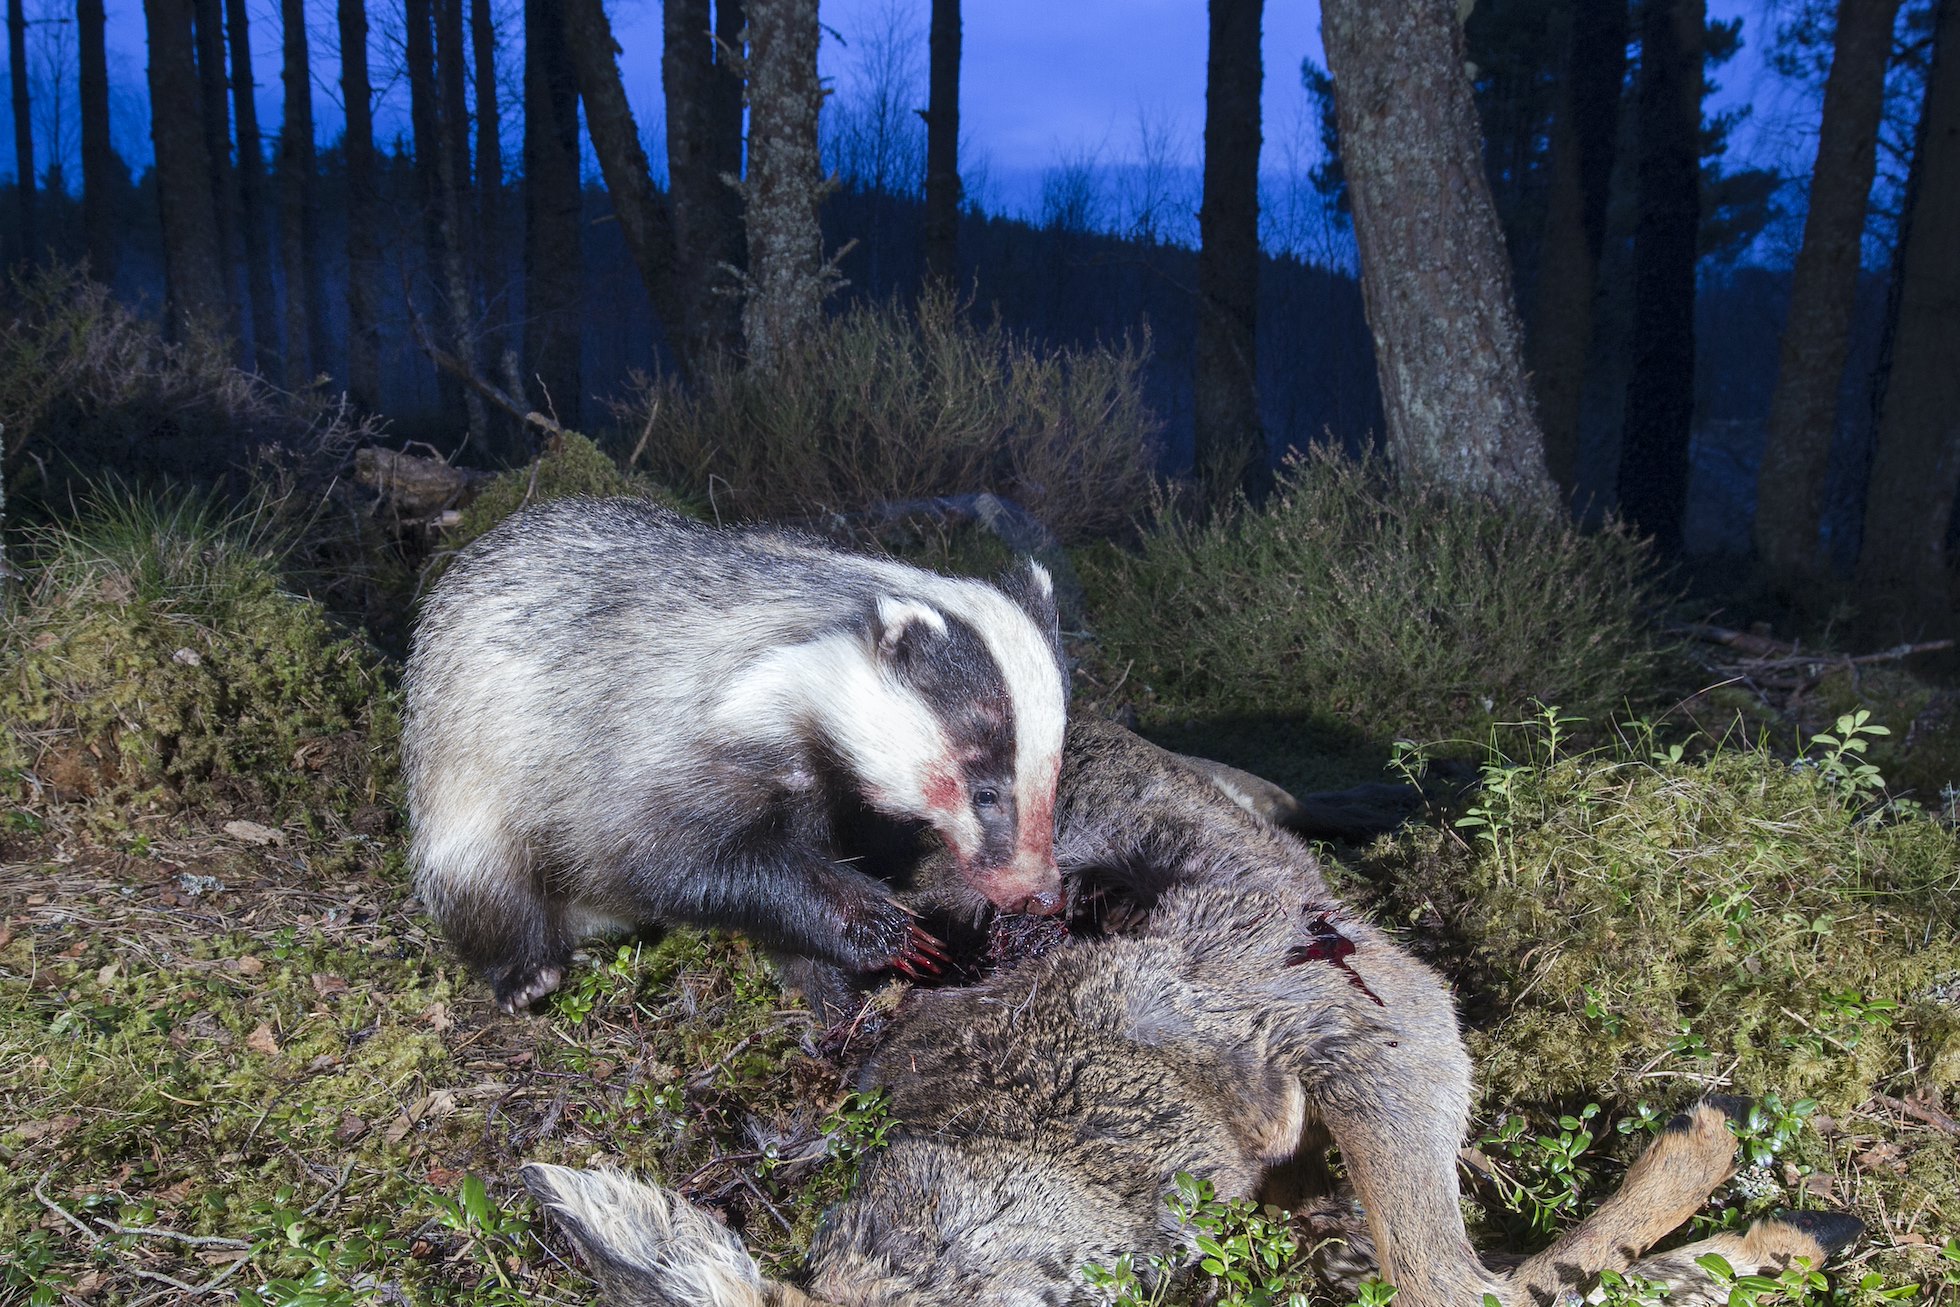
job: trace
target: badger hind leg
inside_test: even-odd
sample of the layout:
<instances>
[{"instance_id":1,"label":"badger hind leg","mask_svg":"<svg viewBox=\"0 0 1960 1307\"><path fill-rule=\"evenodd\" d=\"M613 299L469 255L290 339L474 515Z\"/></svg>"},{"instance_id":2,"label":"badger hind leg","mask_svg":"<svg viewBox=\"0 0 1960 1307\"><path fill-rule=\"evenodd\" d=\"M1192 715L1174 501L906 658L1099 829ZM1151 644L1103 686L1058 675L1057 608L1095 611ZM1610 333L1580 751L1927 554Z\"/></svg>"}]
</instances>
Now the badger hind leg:
<instances>
[{"instance_id":1,"label":"badger hind leg","mask_svg":"<svg viewBox=\"0 0 1960 1307\"><path fill-rule=\"evenodd\" d=\"M417 848L418 889L426 905L467 965L489 983L498 1006L510 1014L521 1011L558 989L565 976L574 942L565 919L565 905L544 889L542 869L523 846L503 840L479 843L464 853Z\"/></svg>"}]
</instances>

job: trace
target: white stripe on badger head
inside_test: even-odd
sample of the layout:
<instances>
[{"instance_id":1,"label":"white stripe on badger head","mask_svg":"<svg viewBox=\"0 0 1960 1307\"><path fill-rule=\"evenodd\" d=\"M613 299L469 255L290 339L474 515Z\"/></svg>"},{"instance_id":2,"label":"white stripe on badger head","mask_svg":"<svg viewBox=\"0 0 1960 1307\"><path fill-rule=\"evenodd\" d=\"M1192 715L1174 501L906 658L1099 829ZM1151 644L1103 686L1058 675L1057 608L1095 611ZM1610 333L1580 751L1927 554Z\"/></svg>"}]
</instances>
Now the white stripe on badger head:
<instances>
[{"instance_id":1,"label":"white stripe on badger head","mask_svg":"<svg viewBox=\"0 0 1960 1307\"><path fill-rule=\"evenodd\" d=\"M856 775L867 801L882 812L924 818L931 812L927 791L937 775L958 779L949 744L937 715L912 691L884 672L861 633L848 631L773 650L743 672L717 703L716 714L731 733L752 739L782 737L804 724L814 725Z\"/></svg>"},{"instance_id":2,"label":"white stripe on badger head","mask_svg":"<svg viewBox=\"0 0 1960 1307\"><path fill-rule=\"evenodd\" d=\"M981 582L942 580L946 590L937 595L948 610L965 618L980 634L1001 671L1012 707L1015 727L1015 809L1020 827L1015 858L1016 865L1030 872L1051 864L1055 786L1059 775L1067 708L1062 675L1053 646L1026 611L996 588ZM1035 565L1037 575L1046 579L1046 572Z\"/></svg>"},{"instance_id":3,"label":"white stripe on badger head","mask_svg":"<svg viewBox=\"0 0 1960 1307\"><path fill-rule=\"evenodd\" d=\"M881 655L890 656L908 629L915 624L922 624L941 637L947 636L948 630L944 617L938 610L917 601L889 595L880 595L876 605L879 628L879 645Z\"/></svg>"}]
</instances>

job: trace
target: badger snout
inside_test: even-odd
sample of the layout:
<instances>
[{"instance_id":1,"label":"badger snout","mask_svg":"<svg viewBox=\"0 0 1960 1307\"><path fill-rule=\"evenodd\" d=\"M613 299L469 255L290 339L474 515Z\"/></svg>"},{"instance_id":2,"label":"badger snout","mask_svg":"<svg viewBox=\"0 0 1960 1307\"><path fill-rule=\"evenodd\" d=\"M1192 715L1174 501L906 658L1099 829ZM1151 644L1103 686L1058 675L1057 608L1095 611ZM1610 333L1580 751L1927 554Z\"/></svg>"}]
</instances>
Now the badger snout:
<instances>
[{"instance_id":1,"label":"badger snout","mask_svg":"<svg viewBox=\"0 0 1960 1307\"><path fill-rule=\"evenodd\" d=\"M1062 912L1065 898L1059 883L1053 887L1030 895L1019 905L1006 910L1013 912L1042 917L1052 916Z\"/></svg>"},{"instance_id":2,"label":"badger snout","mask_svg":"<svg viewBox=\"0 0 1960 1307\"><path fill-rule=\"evenodd\" d=\"M1038 916L1052 916L1062 911L1066 897L1059 870L1052 860L1035 862L1019 862L972 877L972 883L996 909L1010 914L1023 913Z\"/></svg>"}]
</instances>

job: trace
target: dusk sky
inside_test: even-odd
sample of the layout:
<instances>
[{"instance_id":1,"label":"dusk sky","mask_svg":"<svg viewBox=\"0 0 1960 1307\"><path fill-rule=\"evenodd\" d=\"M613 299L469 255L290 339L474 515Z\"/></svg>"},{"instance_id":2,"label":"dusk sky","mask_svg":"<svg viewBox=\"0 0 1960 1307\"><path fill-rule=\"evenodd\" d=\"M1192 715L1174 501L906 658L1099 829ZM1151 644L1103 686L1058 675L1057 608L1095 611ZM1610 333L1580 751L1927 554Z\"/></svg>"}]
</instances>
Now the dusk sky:
<instances>
[{"instance_id":1,"label":"dusk sky","mask_svg":"<svg viewBox=\"0 0 1960 1307\"><path fill-rule=\"evenodd\" d=\"M982 204L1007 211L1027 211L1038 203L1042 173L1062 160L1091 160L1116 170L1136 159L1145 124L1170 144L1189 170L1198 164L1203 124L1206 18L1203 0L967 0L964 17L963 144ZM1317 2L1267 3L1264 24L1264 171L1272 178L1313 163L1317 149L1311 109L1297 72L1303 57L1321 58ZM823 0L822 68L843 99L854 93L868 52L895 27L911 26L922 105L927 0ZM145 42L140 0L110 0L111 74L117 84L117 148L139 169L149 158L144 90ZM622 75L644 132L660 124L660 8L658 0L619 0L608 5L623 48ZM370 0L378 134L384 142L407 130L406 93L399 79L399 5ZM308 4L318 127L323 144L341 131L334 5L328 0ZM270 132L280 120L278 12L273 0L251 0L261 119ZM1744 28L1748 54L1720 73L1724 99L1772 100L1778 92L1754 53L1760 36ZM37 26L37 67L73 60L72 27L62 22ZM518 94L518 3L499 0L505 33L503 68L507 101ZM61 134L71 182L77 175L72 79ZM69 0L27 0L30 17L64 18L73 12ZM1761 12L1746 0L1713 0L1712 15ZM1766 151L1778 148L1757 129L1739 145ZM12 168L10 138L0 144L0 170ZM45 169L49 130L37 131Z\"/></svg>"}]
</instances>

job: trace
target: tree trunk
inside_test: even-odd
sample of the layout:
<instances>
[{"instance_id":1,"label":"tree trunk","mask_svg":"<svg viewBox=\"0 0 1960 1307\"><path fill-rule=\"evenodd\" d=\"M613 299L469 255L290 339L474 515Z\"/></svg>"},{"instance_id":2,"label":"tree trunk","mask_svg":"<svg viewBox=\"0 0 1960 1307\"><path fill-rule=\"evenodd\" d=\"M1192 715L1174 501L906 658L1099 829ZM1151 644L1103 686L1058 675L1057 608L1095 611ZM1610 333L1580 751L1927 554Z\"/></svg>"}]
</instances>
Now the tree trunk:
<instances>
[{"instance_id":1,"label":"tree trunk","mask_svg":"<svg viewBox=\"0 0 1960 1307\"><path fill-rule=\"evenodd\" d=\"M254 356L258 370L267 377L279 375L283 353L267 231L268 206L265 182L265 161L257 113L246 0L227 0L226 11L231 60L233 108L236 127L240 220L253 327Z\"/></svg>"},{"instance_id":2,"label":"tree trunk","mask_svg":"<svg viewBox=\"0 0 1960 1307\"><path fill-rule=\"evenodd\" d=\"M444 142L441 119L441 85L437 66L434 0L405 0L404 58L409 87L415 192L422 220L423 265L419 273L435 297L434 320L446 328L449 322L448 298L445 289L448 263L442 179ZM438 366L435 371L438 417L445 426L458 430L467 423L462 381Z\"/></svg>"},{"instance_id":3,"label":"tree trunk","mask_svg":"<svg viewBox=\"0 0 1960 1307\"><path fill-rule=\"evenodd\" d=\"M1260 101L1262 69L1260 45L1262 0L1210 0L1202 206L1199 213L1198 310L1194 388L1195 426L1194 462L1201 495L1211 512L1224 512L1241 491L1259 495L1268 470L1265 443L1258 413L1256 335L1259 261L1257 180L1261 137Z\"/></svg>"},{"instance_id":4,"label":"tree trunk","mask_svg":"<svg viewBox=\"0 0 1960 1307\"><path fill-rule=\"evenodd\" d=\"M474 100L476 108L477 268L479 291L486 305L503 301L507 276L505 264L502 204L504 181L496 51L496 30L491 0L471 0L470 23L474 72ZM484 349L493 362L501 359L505 348L502 332L480 322Z\"/></svg>"},{"instance_id":5,"label":"tree trunk","mask_svg":"<svg viewBox=\"0 0 1960 1307\"><path fill-rule=\"evenodd\" d=\"M1554 495L1524 373L1508 263L1478 148L1478 127L1453 0L1323 0L1322 31L1335 88L1340 140L1361 264L1364 304L1373 336L1385 413L1387 454L1401 474L1457 490L1548 506Z\"/></svg>"},{"instance_id":6,"label":"tree trunk","mask_svg":"<svg viewBox=\"0 0 1960 1307\"><path fill-rule=\"evenodd\" d=\"M1563 495L1569 498L1576 484L1581 406L1593 333L1593 318L1626 62L1627 12L1625 0L1572 0L1565 6L1569 29L1558 103L1552 125L1545 226L1526 342L1548 469Z\"/></svg>"},{"instance_id":7,"label":"tree trunk","mask_svg":"<svg viewBox=\"0 0 1960 1307\"><path fill-rule=\"evenodd\" d=\"M1950 630L1954 624L1953 573L1946 552L1960 480L1960 334L1953 325L1960 320L1960 0L1940 1L1896 270L1889 367L1883 389L1858 574L1861 591L1898 600L1904 630Z\"/></svg>"},{"instance_id":8,"label":"tree trunk","mask_svg":"<svg viewBox=\"0 0 1960 1307\"><path fill-rule=\"evenodd\" d=\"M567 426L578 425L581 397L579 306L582 271L580 232L581 201L578 144L578 93L556 0L525 0L524 134L525 210L525 354L527 371L544 392L537 400Z\"/></svg>"},{"instance_id":9,"label":"tree trunk","mask_svg":"<svg viewBox=\"0 0 1960 1307\"><path fill-rule=\"evenodd\" d=\"M83 223L91 277L105 284L113 284L117 266L117 211L128 177L114 151L110 134L109 90L106 51L106 19L103 0L79 0L76 7L80 66L81 159L83 176Z\"/></svg>"},{"instance_id":10,"label":"tree trunk","mask_svg":"<svg viewBox=\"0 0 1960 1307\"><path fill-rule=\"evenodd\" d=\"M716 0L716 61L713 79L714 111L710 133L716 178L722 183L715 191L715 263L727 280L712 302L715 321L714 338L727 353L738 354L742 347L740 282L747 270L744 203L740 183L743 173L746 120L746 0Z\"/></svg>"},{"instance_id":11,"label":"tree trunk","mask_svg":"<svg viewBox=\"0 0 1960 1307\"><path fill-rule=\"evenodd\" d=\"M315 214L313 191L316 160L309 59L303 0L281 0L283 64L283 114L279 142L281 252L286 294L284 320L286 387L297 390L313 382L316 372L315 348L325 342L315 338L313 303L317 296L313 263Z\"/></svg>"},{"instance_id":12,"label":"tree trunk","mask_svg":"<svg viewBox=\"0 0 1960 1307\"><path fill-rule=\"evenodd\" d=\"M368 56L368 25L365 0L338 0L338 17L341 51L341 82L346 114L345 142L348 228L347 235L348 390L356 407L374 413L380 405L380 350L378 277L381 263L379 200L376 179L377 162L373 138L372 95Z\"/></svg>"},{"instance_id":13,"label":"tree trunk","mask_svg":"<svg viewBox=\"0 0 1960 1307\"><path fill-rule=\"evenodd\" d=\"M1799 588L1816 574L1824 481L1837 422L1838 398L1848 349L1867 206L1875 170L1877 137L1883 111L1885 78L1899 0L1840 0L1815 164L1808 198L1803 243L1796 263L1759 476L1754 536L1763 564L1777 585Z\"/></svg>"},{"instance_id":14,"label":"tree trunk","mask_svg":"<svg viewBox=\"0 0 1960 1307\"><path fill-rule=\"evenodd\" d=\"M742 315L750 365L767 369L779 352L817 327L821 320L822 302L837 280L823 259L818 210L825 188L818 148L818 117L823 94L817 73L818 28L817 0L749 0L750 129L748 171L744 186L749 263L748 297Z\"/></svg>"},{"instance_id":15,"label":"tree trunk","mask_svg":"<svg viewBox=\"0 0 1960 1307\"><path fill-rule=\"evenodd\" d=\"M20 260L33 261L42 253L37 225L36 202L37 185L26 51L26 23L23 0L8 0L8 37L16 168Z\"/></svg>"},{"instance_id":16,"label":"tree trunk","mask_svg":"<svg viewBox=\"0 0 1960 1307\"><path fill-rule=\"evenodd\" d=\"M209 178L210 168L201 126L190 0L145 0L152 138L161 218L167 306L167 329L177 339L194 325L209 330L221 325L224 308L223 286Z\"/></svg>"},{"instance_id":17,"label":"tree trunk","mask_svg":"<svg viewBox=\"0 0 1960 1307\"><path fill-rule=\"evenodd\" d=\"M1639 108L1636 223L1634 236L1632 368L1627 393L1619 468L1619 507L1636 527L1653 536L1664 554L1678 553L1682 543L1694 407L1695 350L1694 337L1695 281L1700 210L1699 157L1703 71L1704 0L1649 0L1640 11Z\"/></svg>"},{"instance_id":18,"label":"tree trunk","mask_svg":"<svg viewBox=\"0 0 1960 1307\"><path fill-rule=\"evenodd\" d=\"M929 37L929 75L923 229L925 277L946 286L955 286L958 276L958 230L962 188L958 165L959 96L962 32L960 0L932 0Z\"/></svg>"},{"instance_id":19,"label":"tree trunk","mask_svg":"<svg viewBox=\"0 0 1960 1307\"><path fill-rule=\"evenodd\" d=\"M225 301L225 328L233 340L240 366L245 364L240 298L236 281L238 234L236 228L236 189L231 157L232 141L226 68L226 47L221 0L194 0L195 39L199 81L201 119L210 166L210 178Z\"/></svg>"},{"instance_id":20,"label":"tree trunk","mask_svg":"<svg viewBox=\"0 0 1960 1307\"><path fill-rule=\"evenodd\" d=\"M472 209L467 197L470 186L470 137L463 0L435 0L436 53L440 95L439 116L441 143L437 158L444 254L441 272L450 333L455 353L481 376L481 353L476 332L482 313L474 283L476 267ZM484 449L489 437L488 416L481 394L466 385L461 392L471 437Z\"/></svg>"},{"instance_id":21,"label":"tree trunk","mask_svg":"<svg viewBox=\"0 0 1960 1307\"><path fill-rule=\"evenodd\" d=\"M691 362L689 308L675 283L675 235L667 204L652 182L650 169L615 62L619 50L600 0L567 0L562 4L565 46L585 111L586 124L623 235L655 311L684 366ZM666 7L669 37L676 12L690 9L687 0L673 0ZM694 165L686 160L669 168L678 187ZM663 54L663 78L669 64ZM676 129L670 122L670 142Z\"/></svg>"},{"instance_id":22,"label":"tree trunk","mask_svg":"<svg viewBox=\"0 0 1960 1307\"><path fill-rule=\"evenodd\" d=\"M713 352L738 350L740 342L730 295L718 294L727 274L719 267L726 249L724 182L725 143L717 138L725 61L719 58L707 0L668 0L664 7L663 77L671 204L673 298L679 321L667 321L669 339L686 370L696 370ZM605 64L591 74L618 83L611 33L606 31L602 50ZM572 38L584 86L590 38L575 28ZM588 121L597 143L601 129L597 100L587 97ZM606 116L615 119L626 108L622 95ZM589 13L578 26L589 25Z\"/></svg>"}]
</instances>

